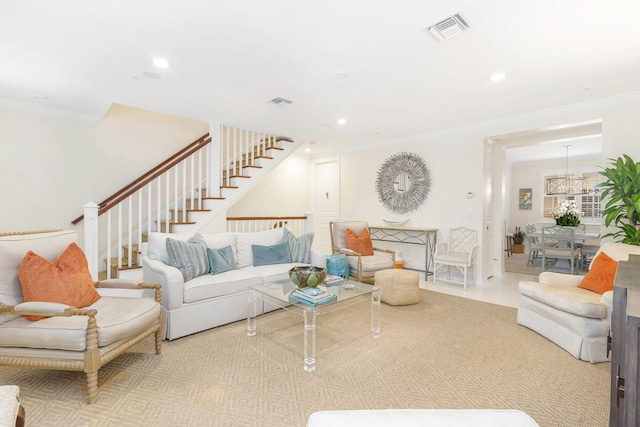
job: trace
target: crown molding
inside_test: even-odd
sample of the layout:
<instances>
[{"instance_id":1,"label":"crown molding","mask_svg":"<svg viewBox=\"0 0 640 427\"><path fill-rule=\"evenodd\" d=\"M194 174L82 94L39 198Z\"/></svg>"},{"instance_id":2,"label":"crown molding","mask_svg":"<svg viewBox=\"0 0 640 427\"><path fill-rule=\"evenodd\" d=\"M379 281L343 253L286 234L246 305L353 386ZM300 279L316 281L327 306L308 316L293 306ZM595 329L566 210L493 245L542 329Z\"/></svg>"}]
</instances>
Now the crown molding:
<instances>
[{"instance_id":1,"label":"crown molding","mask_svg":"<svg viewBox=\"0 0 640 427\"><path fill-rule=\"evenodd\" d=\"M36 113L65 118L97 123L101 118L101 116L76 112L47 106L33 104L25 102L21 102L5 98L0 98L0 107L8 108Z\"/></svg>"},{"instance_id":2,"label":"crown molding","mask_svg":"<svg viewBox=\"0 0 640 427\"><path fill-rule=\"evenodd\" d=\"M626 93L583 102L564 105L496 119L474 124L425 133L412 135L405 137L383 141L378 143L355 147L345 149L342 153L346 153L362 151L389 146L423 141L438 138L457 135L470 132L496 128L502 126L515 125L540 118L554 117L560 114L564 114L583 111L595 108L600 107L635 101L640 101L640 91L635 91Z\"/></svg>"}]
</instances>

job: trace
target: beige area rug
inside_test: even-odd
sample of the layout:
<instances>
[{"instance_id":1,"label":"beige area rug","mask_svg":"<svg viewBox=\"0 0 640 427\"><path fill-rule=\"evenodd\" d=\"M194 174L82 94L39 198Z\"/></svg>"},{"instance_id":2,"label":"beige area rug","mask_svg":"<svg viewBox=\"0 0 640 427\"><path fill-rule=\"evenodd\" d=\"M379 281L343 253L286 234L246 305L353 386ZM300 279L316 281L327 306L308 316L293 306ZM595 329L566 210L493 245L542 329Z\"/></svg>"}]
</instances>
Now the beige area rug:
<instances>
[{"instance_id":1,"label":"beige area rug","mask_svg":"<svg viewBox=\"0 0 640 427\"><path fill-rule=\"evenodd\" d=\"M478 408L519 409L529 414L542 426L604 426L608 424L610 363L591 364L577 360L554 344L530 330L516 324L516 309L421 290L421 302L416 305L392 307L382 303L382 336L375 340L370 335L370 304L366 302L319 317L317 370L311 373L303 370L302 355L303 332L301 316L282 310L258 317L258 333L254 338L246 336L246 322L238 322L163 344L163 355L155 356L151 340L139 344L132 353L122 355L100 370L98 402L93 405L87 405L85 376L76 372L29 370L0 367L0 384L19 384L28 426L304 426L311 412L323 410L396 408Z\"/></svg>"}]
</instances>

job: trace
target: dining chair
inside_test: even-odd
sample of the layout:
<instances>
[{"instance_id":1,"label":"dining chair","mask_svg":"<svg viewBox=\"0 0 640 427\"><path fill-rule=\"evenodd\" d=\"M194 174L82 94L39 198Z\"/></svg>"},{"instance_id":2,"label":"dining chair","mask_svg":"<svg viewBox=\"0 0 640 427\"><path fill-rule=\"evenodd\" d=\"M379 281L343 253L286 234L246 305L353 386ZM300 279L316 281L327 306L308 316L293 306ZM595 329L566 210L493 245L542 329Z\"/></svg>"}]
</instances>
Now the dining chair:
<instances>
[{"instance_id":1,"label":"dining chair","mask_svg":"<svg viewBox=\"0 0 640 427\"><path fill-rule=\"evenodd\" d=\"M566 260L569 262L571 275L581 266L582 260L580 249L575 246L575 227L568 227L556 225L551 227L546 227L542 229L542 271L547 271L547 262L551 259L556 260L556 267L558 267L558 260Z\"/></svg>"}]
</instances>

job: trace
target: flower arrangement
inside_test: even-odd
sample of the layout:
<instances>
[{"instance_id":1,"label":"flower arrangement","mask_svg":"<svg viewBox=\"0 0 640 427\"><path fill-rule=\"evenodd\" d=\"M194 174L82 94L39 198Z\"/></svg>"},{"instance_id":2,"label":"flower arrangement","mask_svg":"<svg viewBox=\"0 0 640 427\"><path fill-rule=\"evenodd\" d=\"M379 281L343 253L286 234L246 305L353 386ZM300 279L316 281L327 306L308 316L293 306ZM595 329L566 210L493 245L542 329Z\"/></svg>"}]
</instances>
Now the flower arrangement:
<instances>
[{"instance_id":1,"label":"flower arrangement","mask_svg":"<svg viewBox=\"0 0 640 427\"><path fill-rule=\"evenodd\" d=\"M514 243L518 244L522 244L523 240L526 235L522 230L521 232L521 228L516 226L515 228L515 232L513 233L513 237Z\"/></svg>"},{"instance_id":2,"label":"flower arrangement","mask_svg":"<svg viewBox=\"0 0 640 427\"><path fill-rule=\"evenodd\" d=\"M575 200L564 200L551 211L552 216L556 221L556 225L567 226L576 226L580 224L580 218L583 213L578 210Z\"/></svg>"}]
</instances>

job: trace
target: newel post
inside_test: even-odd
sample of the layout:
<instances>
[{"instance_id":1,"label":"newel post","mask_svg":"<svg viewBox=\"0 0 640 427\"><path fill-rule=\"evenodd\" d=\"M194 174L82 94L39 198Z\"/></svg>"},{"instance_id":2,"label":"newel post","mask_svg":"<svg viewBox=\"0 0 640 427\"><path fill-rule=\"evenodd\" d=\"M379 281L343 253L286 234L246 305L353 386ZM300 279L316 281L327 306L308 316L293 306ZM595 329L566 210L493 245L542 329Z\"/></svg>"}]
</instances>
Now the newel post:
<instances>
[{"instance_id":1,"label":"newel post","mask_svg":"<svg viewBox=\"0 0 640 427\"><path fill-rule=\"evenodd\" d=\"M98 205L93 202L89 202L83 206L84 208L84 249L87 260L90 273L94 282L98 282Z\"/></svg>"},{"instance_id":2,"label":"newel post","mask_svg":"<svg viewBox=\"0 0 640 427\"><path fill-rule=\"evenodd\" d=\"M210 166L209 182L207 184L207 195L214 197L221 197L221 187L222 183L221 179L222 159L222 127L220 122L210 122L209 127L209 134L211 139L209 153L209 157L208 161Z\"/></svg>"}]
</instances>

